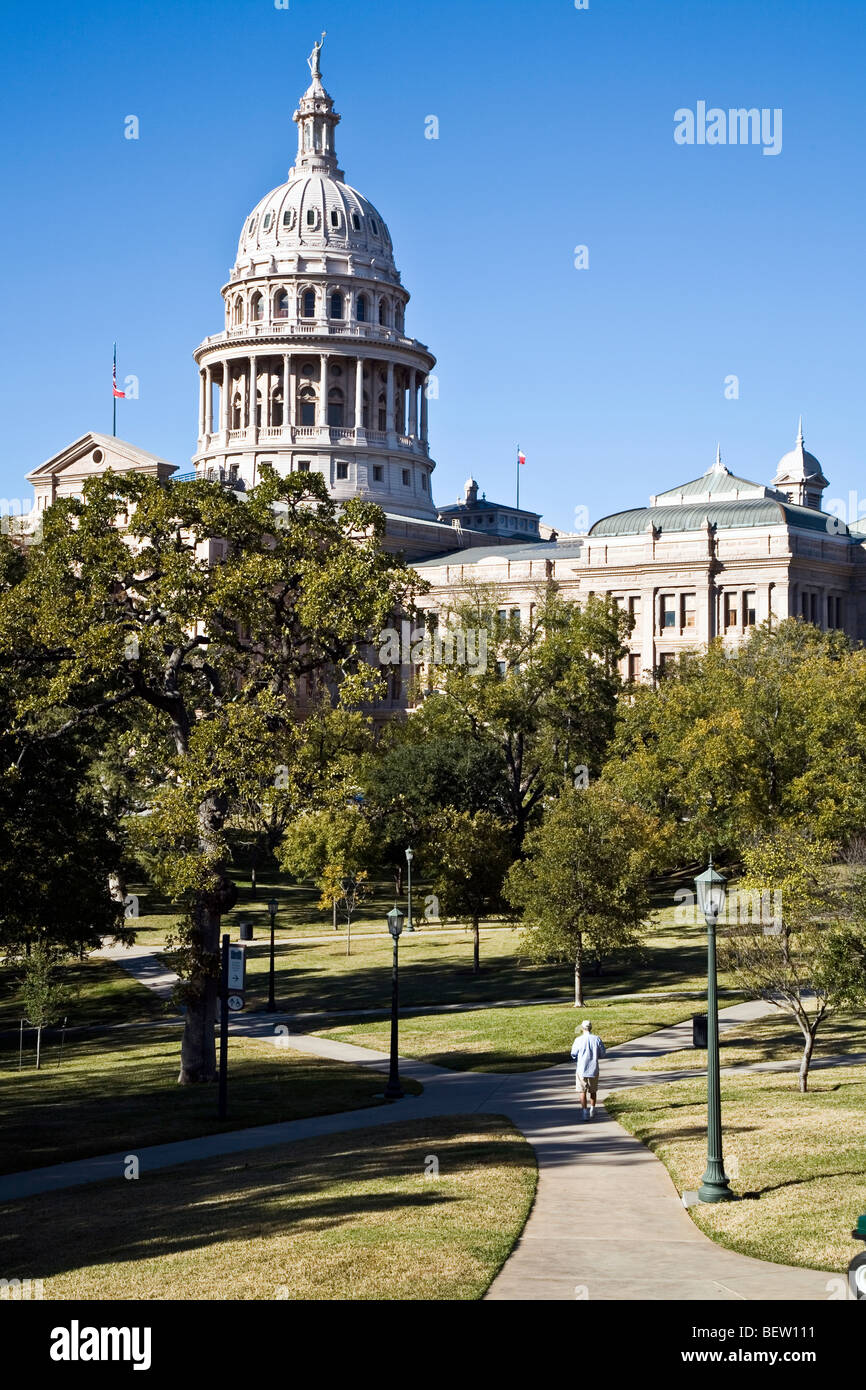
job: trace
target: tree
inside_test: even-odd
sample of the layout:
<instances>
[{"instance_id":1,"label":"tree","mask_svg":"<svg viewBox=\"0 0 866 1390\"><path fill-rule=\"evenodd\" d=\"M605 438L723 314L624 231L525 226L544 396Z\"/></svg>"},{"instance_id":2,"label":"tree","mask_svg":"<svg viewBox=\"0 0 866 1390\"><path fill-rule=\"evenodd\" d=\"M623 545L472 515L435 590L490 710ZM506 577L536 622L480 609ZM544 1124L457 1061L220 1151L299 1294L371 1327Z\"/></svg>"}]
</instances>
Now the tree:
<instances>
[{"instance_id":1,"label":"tree","mask_svg":"<svg viewBox=\"0 0 866 1390\"><path fill-rule=\"evenodd\" d=\"M524 916L523 944L532 959L564 961L574 966L575 1007L584 1004L583 984L584 968L589 952L602 957L612 952L633 950L638 943L640 926L650 910L649 877L661 853L662 838L657 818L620 799L609 785L598 781L585 789L565 788L547 809L543 821L526 835L523 858L512 866L505 884L506 899Z\"/></svg>"},{"instance_id":2,"label":"tree","mask_svg":"<svg viewBox=\"0 0 866 1390\"><path fill-rule=\"evenodd\" d=\"M513 858L513 841L507 826L488 811L468 812L445 808L431 825L430 838L426 846L426 860L435 866L432 875L432 888L439 902L440 914L446 918L468 919L473 929L473 973L480 972L480 919L501 908L503 879Z\"/></svg>"},{"instance_id":3,"label":"tree","mask_svg":"<svg viewBox=\"0 0 866 1390\"><path fill-rule=\"evenodd\" d=\"M375 841L371 827L356 803L340 806L332 806L301 815L289 826L279 853L279 863L297 878L314 879L320 891L320 906L333 908L335 928L337 909L341 904L347 923L347 955L350 951L351 921L358 902L364 895L364 882L375 857Z\"/></svg>"},{"instance_id":4,"label":"tree","mask_svg":"<svg viewBox=\"0 0 866 1390\"><path fill-rule=\"evenodd\" d=\"M846 1004L862 1007L866 994L863 965L866 954L866 937L860 915L844 922L844 900L832 875L833 845L798 826L788 824L760 837L744 851L745 876L740 885L743 895L757 894L772 902L774 910L741 914L733 934L721 942L720 962L753 998L766 1000L791 1017L804 1037L799 1073L799 1090L806 1093L815 1042L820 1026L832 1011Z\"/></svg>"},{"instance_id":5,"label":"tree","mask_svg":"<svg viewBox=\"0 0 866 1390\"><path fill-rule=\"evenodd\" d=\"M483 750L495 749L495 765L502 770L503 811L518 846L546 796L556 793L565 782L581 784L598 774L614 727L617 699L621 686L618 667L632 620L610 601L590 597L582 606L565 600L553 584L539 590L531 619L523 625L502 616L496 589L480 585L439 620L477 636L479 658L485 636L486 663L473 666L433 662L430 674L431 690L413 721L440 738L444 734L464 743L471 741Z\"/></svg>"},{"instance_id":6,"label":"tree","mask_svg":"<svg viewBox=\"0 0 866 1390\"><path fill-rule=\"evenodd\" d=\"M410 571L381 550L384 516L378 508L352 499L337 508L318 474L294 474L284 479L264 468L261 482L244 497L202 480L164 485L142 474L102 475L86 482L82 499L62 499L45 513L42 541L32 547L25 572L0 595L0 674L7 670L23 695L15 715L24 748L39 749L76 727L105 732L146 706L171 742L147 814L138 818L138 833L151 855L160 887L187 908L183 957L186 1013L179 1082L211 1082L216 1074L214 1038L221 918L237 895L228 873L227 819L257 761L257 749L278 729L298 726L299 685L327 692L334 707L354 707L381 688L380 678L361 658L362 645L405 602L414 582ZM123 531L115 522L122 511L129 517Z\"/></svg>"},{"instance_id":7,"label":"tree","mask_svg":"<svg viewBox=\"0 0 866 1390\"><path fill-rule=\"evenodd\" d=\"M58 981L56 977L59 953L44 942L38 942L24 962L21 984L21 995L25 1018L37 1031L36 1058L36 1070L41 1066L41 1037L43 1028L49 1026L61 1016L71 997L70 989Z\"/></svg>"},{"instance_id":8,"label":"tree","mask_svg":"<svg viewBox=\"0 0 866 1390\"><path fill-rule=\"evenodd\" d=\"M688 654L656 687L638 686L620 707L618 724L604 775L626 798L663 817L673 832L672 854L676 863L704 862L709 854L736 860L756 834L797 817L807 817L818 835L839 840L866 824L866 650L854 649L842 632L825 632L795 619L752 629L743 645L733 653L717 641L705 652Z\"/></svg>"}]
</instances>

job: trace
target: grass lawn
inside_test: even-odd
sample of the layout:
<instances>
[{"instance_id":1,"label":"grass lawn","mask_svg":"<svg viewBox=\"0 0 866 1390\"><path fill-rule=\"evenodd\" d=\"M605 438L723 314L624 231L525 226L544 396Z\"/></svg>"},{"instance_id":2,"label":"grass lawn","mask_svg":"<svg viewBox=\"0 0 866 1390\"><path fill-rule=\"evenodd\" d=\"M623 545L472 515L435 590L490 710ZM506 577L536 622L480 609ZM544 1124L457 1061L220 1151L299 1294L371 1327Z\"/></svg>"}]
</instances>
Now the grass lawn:
<instances>
[{"instance_id":1,"label":"grass lawn","mask_svg":"<svg viewBox=\"0 0 866 1390\"><path fill-rule=\"evenodd\" d=\"M607 1047L676 1023L689 1016L693 1008L689 1001L660 999L591 1001L578 1011L569 1003L410 1016L400 1019L400 1053L453 1069L489 1072L517 1072L539 1069L569 1060L574 1033L581 1019L588 1016ZM387 1051L389 1033L386 1020L358 1021L318 1031L335 1040Z\"/></svg>"},{"instance_id":2,"label":"grass lawn","mask_svg":"<svg viewBox=\"0 0 866 1390\"><path fill-rule=\"evenodd\" d=\"M722 1067L770 1061L798 1061L802 1054L803 1044L802 1034L787 1014L781 1011L726 1032L720 1036L720 1059ZM866 1017L841 1014L825 1021L819 1030L813 1060L833 1055L866 1052ZM686 1070L706 1070L707 1051L689 1048L637 1063L634 1070L663 1072Z\"/></svg>"},{"instance_id":3,"label":"grass lawn","mask_svg":"<svg viewBox=\"0 0 866 1390\"><path fill-rule=\"evenodd\" d=\"M744 1196L737 1202L692 1206L689 1213L708 1236L741 1253L776 1262L842 1272L863 1246L849 1236L859 1214L866 1211L866 1066L817 1072L806 1096L798 1092L795 1075L777 1073L725 1075L722 1079L725 1162L734 1190ZM605 1100L606 1109L625 1127L648 1145L667 1166L677 1190L698 1189L706 1161L706 1089L703 1080L688 1080L621 1091Z\"/></svg>"},{"instance_id":4,"label":"grass lawn","mask_svg":"<svg viewBox=\"0 0 866 1390\"><path fill-rule=\"evenodd\" d=\"M59 1067L56 1048L45 1050L43 1069L17 1070L17 1056L6 1056L0 1070L0 1171L9 1172L206 1134L380 1104L386 1078L379 1072L303 1054L264 1040L230 1037L228 1115L224 1122L216 1119L217 1086L178 1088L180 1027L164 1027L103 1033L67 1044ZM406 1078L403 1089L416 1094L422 1087Z\"/></svg>"},{"instance_id":5,"label":"grass lawn","mask_svg":"<svg viewBox=\"0 0 866 1390\"><path fill-rule=\"evenodd\" d=\"M532 1147L502 1117L481 1115L412 1121L274 1148L142 1176L138 1181L119 1182L7 1204L0 1242L0 1261L7 1277L43 1278L46 1299L175 1299L460 1300L480 1298L511 1250L532 1205L537 1175ZM427 1176L430 1155L438 1159L439 1177Z\"/></svg>"},{"instance_id":6,"label":"grass lawn","mask_svg":"<svg viewBox=\"0 0 866 1390\"><path fill-rule=\"evenodd\" d=\"M62 983L70 987L74 994L67 1011L69 1028L84 1026L99 1026L121 1022L135 1023L164 1016L166 1009L159 997L138 983L118 965L112 962L91 957L62 966ZM23 1013L19 989L20 967L3 965L0 973L0 1051L14 1050L17 1062L19 1020ZM25 1029L25 1050L33 1053L35 1046L35 1033ZM59 1034L59 1029L43 1031L43 1046L47 1035L52 1039Z\"/></svg>"}]
</instances>

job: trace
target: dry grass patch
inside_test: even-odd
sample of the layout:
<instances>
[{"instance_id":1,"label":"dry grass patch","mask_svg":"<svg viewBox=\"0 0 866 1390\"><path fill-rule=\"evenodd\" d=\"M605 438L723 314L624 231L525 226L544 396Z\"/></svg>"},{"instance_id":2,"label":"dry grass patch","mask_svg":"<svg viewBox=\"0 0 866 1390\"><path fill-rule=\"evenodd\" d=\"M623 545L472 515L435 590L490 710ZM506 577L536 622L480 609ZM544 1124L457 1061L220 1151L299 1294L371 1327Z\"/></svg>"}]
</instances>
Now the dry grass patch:
<instances>
[{"instance_id":1,"label":"dry grass patch","mask_svg":"<svg viewBox=\"0 0 866 1390\"><path fill-rule=\"evenodd\" d=\"M720 1038L720 1059L722 1067L753 1064L768 1061L799 1062L803 1047L802 1035L788 1015L779 1012L723 1032ZM866 1019L862 1016L840 1015L827 1019L819 1030L814 1058L866 1052ZM634 1069L638 1071L666 1072L687 1070L706 1071L707 1050L688 1048L636 1063Z\"/></svg>"},{"instance_id":2,"label":"dry grass patch","mask_svg":"<svg viewBox=\"0 0 866 1390\"><path fill-rule=\"evenodd\" d=\"M692 1206L689 1212L700 1228L719 1243L750 1256L787 1264L841 1272L862 1247L849 1235L858 1215L866 1210L866 1067L857 1065L816 1073L809 1093L800 1095L794 1075L774 1073L724 1075L722 1085L725 1162L733 1188L743 1199L732 1203ZM677 1190L698 1189L706 1161L706 1087L703 1080L686 1080L615 1093L604 1103L612 1115L656 1153L668 1168Z\"/></svg>"},{"instance_id":3,"label":"dry grass patch","mask_svg":"<svg viewBox=\"0 0 866 1390\"><path fill-rule=\"evenodd\" d=\"M84 1201L80 1189L7 1205L0 1259L8 1277L43 1277L46 1299L334 1299L475 1299L483 1294L521 1232L533 1199L538 1174L532 1148L504 1117L482 1115L410 1121L260 1151L249 1155L178 1168L88 1190ZM431 1155L439 1161L439 1177L427 1176Z\"/></svg>"}]
</instances>

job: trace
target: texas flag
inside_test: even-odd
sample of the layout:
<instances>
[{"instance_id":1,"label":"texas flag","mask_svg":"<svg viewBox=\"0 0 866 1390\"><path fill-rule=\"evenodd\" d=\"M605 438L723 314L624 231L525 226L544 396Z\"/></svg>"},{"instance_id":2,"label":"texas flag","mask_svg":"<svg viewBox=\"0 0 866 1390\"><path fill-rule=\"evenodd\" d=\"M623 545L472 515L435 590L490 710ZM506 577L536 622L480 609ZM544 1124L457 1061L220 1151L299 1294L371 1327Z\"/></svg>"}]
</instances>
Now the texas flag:
<instances>
[{"instance_id":1,"label":"texas flag","mask_svg":"<svg viewBox=\"0 0 866 1390\"><path fill-rule=\"evenodd\" d=\"M118 389L116 377L116 344L114 344L113 369L113 394L114 398L125 398L125 392Z\"/></svg>"},{"instance_id":2,"label":"texas flag","mask_svg":"<svg viewBox=\"0 0 866 1390\"><path fill-rule=\"evenodd\" d=\"M526 457L522 450L518 449L517 459L519 465L525 465Z\"/></svg>"}]
</instances>

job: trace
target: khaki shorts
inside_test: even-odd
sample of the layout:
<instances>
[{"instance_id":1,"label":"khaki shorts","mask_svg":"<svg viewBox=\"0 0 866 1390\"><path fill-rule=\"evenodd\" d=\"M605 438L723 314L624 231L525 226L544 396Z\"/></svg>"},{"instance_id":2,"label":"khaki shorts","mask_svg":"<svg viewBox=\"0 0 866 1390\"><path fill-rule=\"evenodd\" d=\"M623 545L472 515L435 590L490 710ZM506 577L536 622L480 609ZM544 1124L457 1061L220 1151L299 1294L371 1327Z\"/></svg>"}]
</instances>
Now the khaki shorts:
<instances>
[{"instance_id":1,"label":"khaki shorts","mask_svg":"<svg viewBox=\"0 0 866 1390\"><path fill-rule=\"evenodd\" d=\"M583 1077L578 1074L576 1076L576 1090L580 1092L587 1092L594 1101L596 1099L599 1077L597 1075L590 1077Z\"/></svg>"}]
</instances>

